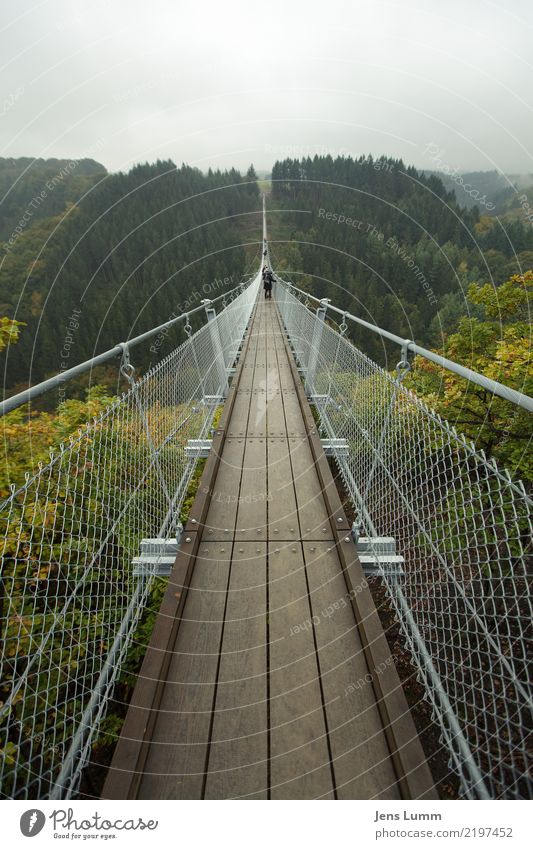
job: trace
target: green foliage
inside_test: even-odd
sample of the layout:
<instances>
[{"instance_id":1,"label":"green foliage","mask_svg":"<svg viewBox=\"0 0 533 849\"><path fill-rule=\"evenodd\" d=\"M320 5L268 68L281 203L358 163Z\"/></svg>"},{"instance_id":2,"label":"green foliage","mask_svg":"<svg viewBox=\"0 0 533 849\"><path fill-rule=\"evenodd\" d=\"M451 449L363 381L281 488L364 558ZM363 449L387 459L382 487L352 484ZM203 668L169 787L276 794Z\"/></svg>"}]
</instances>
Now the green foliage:
<instances>
[{"instance_id":1,"label":"green foliage","mask_svg":"<svg viewBox=\"0 0 533 849\"><path fill-rule=\"evenodd\" d=\"M497 288L491 284L471 285L468 291L469 302L482 311L481 317L465 316L459 321L457 330L446 339L443 355L512 388L529 395L533 395L533 376L531 368L531 351L530 328L525 316L533 291L533 271L528 271L524 275L514 276ZM533 480L533 461L528 447L531 437L530 415L524 410L474 385L422 358L415 358L412 374L407 382L433 407L488 454L498 459L501 464L527 481Z\"/></svg>"},{"instance_id":2,"label":"green foliage","mask_svg":"<svg viewBox=\"0 0 533 849\"><path fill-rule=\"evenodd\" d=\"M0 319L0 351L4 350L8 345L13 344L18 340L21 326L24 326L24 323L9 319L3 315Z\"/></svg>"},{"instance_id":3,"label":"green foliage","mask_svg":"<svg viewBox=\"0 0 533 849\"><path fill-rule=\"evenodd\" d=\"M319 297L329 297L334 304L403 337L413 339L426 346L438 343L442 334L456 328L458 318L466 312L465 294L470 284L485 274L499 284L528 265L527 259L533 249L533 228L517 220L502 225L494 218L480 216L477 208L469 209L433 175L426 175L392 158L317 156L300 160L287 159L274 165L272 173L272 205L285 211L270 214L274 266L300 287ZM396 362L398 350L363 328L349 326L352 341L379 364L389 367Z\"/></svg>"},{"instance_id":4,"label":"green foliage","mask_svg":"<svg viewBox=\"0 0 533 849\"><path fill-rule=\"evenodd\" d=\"M101 181L94 176L91 188L76 206L48 209L48 218L31 219L12 245L6 244L0 250L0 313L27 321L28 331L21 337L15 356L10 354L7 362L9 387L29 381L36 382L88 358L200 304L203 298L216 296L239 284L247 263L238 230L245 213L259 208L258 189L252 169L246 178L233 169L224 172L210 170L207 174L185 165L178 169L171 161L153 163L134 166L128 173L107 174ZM142 371L167 354L176 342L176 333L152 352L147 345L136 349L135 366ZM261 238L259 216L254 224L258 244ZM5 353L0 359L1 369L7 364Z\"/></svg>"},{"instance_id":5,"label":"green foliage","mask_svg":"<svg viewBox=\"0 0 533 849\"><path fill-rule=\"evenodd\" d=\"M43 219L59 214L70 204L75 204L99 180L106 176L106 167L91 159L72 160L60 159L36 159L23 157L18 159L8 158L0 158L0 195L3 199L0 209L0 241L8 242L22 221L22 229Z\"/></svg>"},{"instance_id":6,"label":"green foliage","mask_svg":"<svg viewBox=\"0 0 533 849\"><path fill-rule=\"evenodd\" d=\"M42 457L45 462L38 477L28 477L24 487L15 493L5 514L2 579L4 604L0 617L0 634L3 644L0 702L13 698L0 733L0 744L13 768L7 772L17 786L31 784L32 772L42 776L55 769L71 739L128 604L139 579L132 574L132 558L139 553L141 537L156 533L167 513L168 503L161 496L161 482L156 467L149 462L152 455L144 424L134 407L125 406L114 416L115 403L100 387L94 387L83 402L75 400L61 404L57 414L36 414L26 423L23 411L14 411L7 426L12 473L20 479L28 465L27 451L33 449L38 458L50 444L60 448L53 459ZM157 465L169 481L179 482L186 466L183 447L189 435L201 431L206 414L192 405L167 407L154 403L145 413L151 434L169 434L177 421L188 421L188 427L159 449ZM130 687L147 644L165 582L153 580L119 685ZM104 728L104 737L113 733L118 721L112 714ZM27 673L29 683L15 696L14 685ZM93 418L90 426L75 430L81 421ZM59 444L72 435L63 453ZM41 652L47 662L35 663Z\"/></svg>"},{"instance_id":7,"label":"green foliage","mask_svg":"<svg viewBox=\"0 0 533 849\"><path fill-rule=\"evenodd\" d=\"M103 386L93 386L87 390L85 400L68 400L58 406L57 411L51 413L33 412L28 416L28 407L20 407L5 415L2 420L2 435L6 448L4 460L0 467L0 497L5 498L9 495L9 484L22 485L26 472L36 468L39 463L48 461L50 450L54 451L83 425L101 413L114 400Z\"/></svg>"}]
</instances>

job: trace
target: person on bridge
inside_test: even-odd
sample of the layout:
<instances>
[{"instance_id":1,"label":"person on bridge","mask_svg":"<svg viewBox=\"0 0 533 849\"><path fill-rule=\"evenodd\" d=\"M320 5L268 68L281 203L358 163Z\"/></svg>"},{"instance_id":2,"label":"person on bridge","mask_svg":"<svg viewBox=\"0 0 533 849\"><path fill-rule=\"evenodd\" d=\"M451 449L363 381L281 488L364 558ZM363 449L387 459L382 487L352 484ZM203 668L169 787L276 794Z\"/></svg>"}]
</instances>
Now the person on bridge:
<instances>
[{"instance_id":1,"label":"person on bridge","mask_svg":"<svg viewBox=\"0 0 533 849\"><path fill-rule=\"evenodd\" d=\"M267 268L263 274L263 283L265 294L265 298L271 299L272 295L272 291L273 275L270 269Z\"/></svg>"}]
</instances>

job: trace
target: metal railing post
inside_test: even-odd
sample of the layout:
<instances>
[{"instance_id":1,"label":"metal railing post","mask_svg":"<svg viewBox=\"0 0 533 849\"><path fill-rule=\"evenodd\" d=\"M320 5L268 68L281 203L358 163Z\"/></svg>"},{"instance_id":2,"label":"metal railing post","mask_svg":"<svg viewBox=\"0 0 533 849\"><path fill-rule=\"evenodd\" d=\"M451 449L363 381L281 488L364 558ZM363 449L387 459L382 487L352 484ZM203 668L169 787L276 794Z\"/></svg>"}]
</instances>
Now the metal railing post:
<instances>
[{"instance_id":1,"label":"metal railing post","mask_svg":"<svg viewBox=\"0 0 533 849\"><path fill-rule=\"evenodd\" d=\"M316 316L311 343L308 364L306 373L305 388L306 393L309 397L314 394L314 384L320 347L323 331L326 312L330 299L325 298L321 300L320 305L316 311Z\"/></svg>"},{"instance_id":2,"label":"metal railing post","mask_svg":"<svg viewBox=\"0 0 533 849\"><path fill-rule=\"evenodd\" d=\"M216 320L217 316L214 307L210 306L211 300L204 300L202 303L204 304L207 317L212 345L213 353L217 363L217 369L219 377L220 395L225 398L227 396L229 389L223 349L219 326Z\"/></svg>"}]
</instances>

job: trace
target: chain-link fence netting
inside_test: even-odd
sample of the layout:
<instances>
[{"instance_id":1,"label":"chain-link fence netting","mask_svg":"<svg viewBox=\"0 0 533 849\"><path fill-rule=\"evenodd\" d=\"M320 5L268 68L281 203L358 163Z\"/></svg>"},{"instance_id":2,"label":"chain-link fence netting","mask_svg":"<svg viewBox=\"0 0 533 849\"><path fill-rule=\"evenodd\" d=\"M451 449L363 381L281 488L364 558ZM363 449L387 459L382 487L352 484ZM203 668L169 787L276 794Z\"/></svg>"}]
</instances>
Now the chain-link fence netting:
<instances>
[{"instance_id":1,"label":"chain-link fence netting","mask_svg":"<svg viewBox=\"0 0 533 849\"><path fill-rule=\"evenodd\" d=\"M260 274L234 300L138 382L131 379L131 388L72 437L47 464L42 464L2 505L2 558L0 592L0 637L2 645L0 684L0 763L1 793L4 798L68 798L74 794L91 747L158 571L158 554L144 569L134 568L133 560L142 553L142 540L158 540L162 558L166 542L179 536L179 513L196 462L186 450L188 440L209 437L214 414L227 386L227 370L233 365L255 302Z\"/></svg>"},{"instance_id":2,"label":"chain-link fence netting","mask_svg":"<svg viewBox=\"0 0 533 849\"><path fill-rule=\"evenodd\" d=\"M346 440L346 449L336 458L357 517L355 533L363 538L366 552L373 552L376 570L386 584L450 755L450 766L459 774L463 795L473 798L531 798L528 776L528 732L531 727L531 689L528 674L528 651L531 633L531 599L527 557L531 541L531 501L521 482L515 481L401 384L401 378L385 372L294 295L288 287L279 282L277 296L286 331L319 414L323 437ZM382 556L387 548L395 557Z\"/></svg>"}]
</instances>

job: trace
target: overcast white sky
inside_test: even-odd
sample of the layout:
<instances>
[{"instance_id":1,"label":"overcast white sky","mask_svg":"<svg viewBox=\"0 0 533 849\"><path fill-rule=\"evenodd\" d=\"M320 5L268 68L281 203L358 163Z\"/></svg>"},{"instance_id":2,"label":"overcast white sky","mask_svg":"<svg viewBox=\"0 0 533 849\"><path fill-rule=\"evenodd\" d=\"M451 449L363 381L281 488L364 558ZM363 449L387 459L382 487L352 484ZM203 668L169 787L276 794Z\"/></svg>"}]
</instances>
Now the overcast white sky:
<instances>
[{"instance_id":1,"label":"overcast white sky","mask_svg":"<svg viewBox=\"0 0 533 849\"><path fill-rule=\"evenodd\" d=\"M533 3L529 0L367 0L268 0L219 0L215 3L190 0L1 0L0 31L0 156L77 157L92 156L111 170L125 169L135 162L166 158L199 166L246 167L252 160L259 169L269 169L276 158L318 153L392 155L423 168L435 167L425 151L429 144L439 147L442 162L462 170L496 168L508 173L533 172Z\"/></svg>"}]
</instances>

